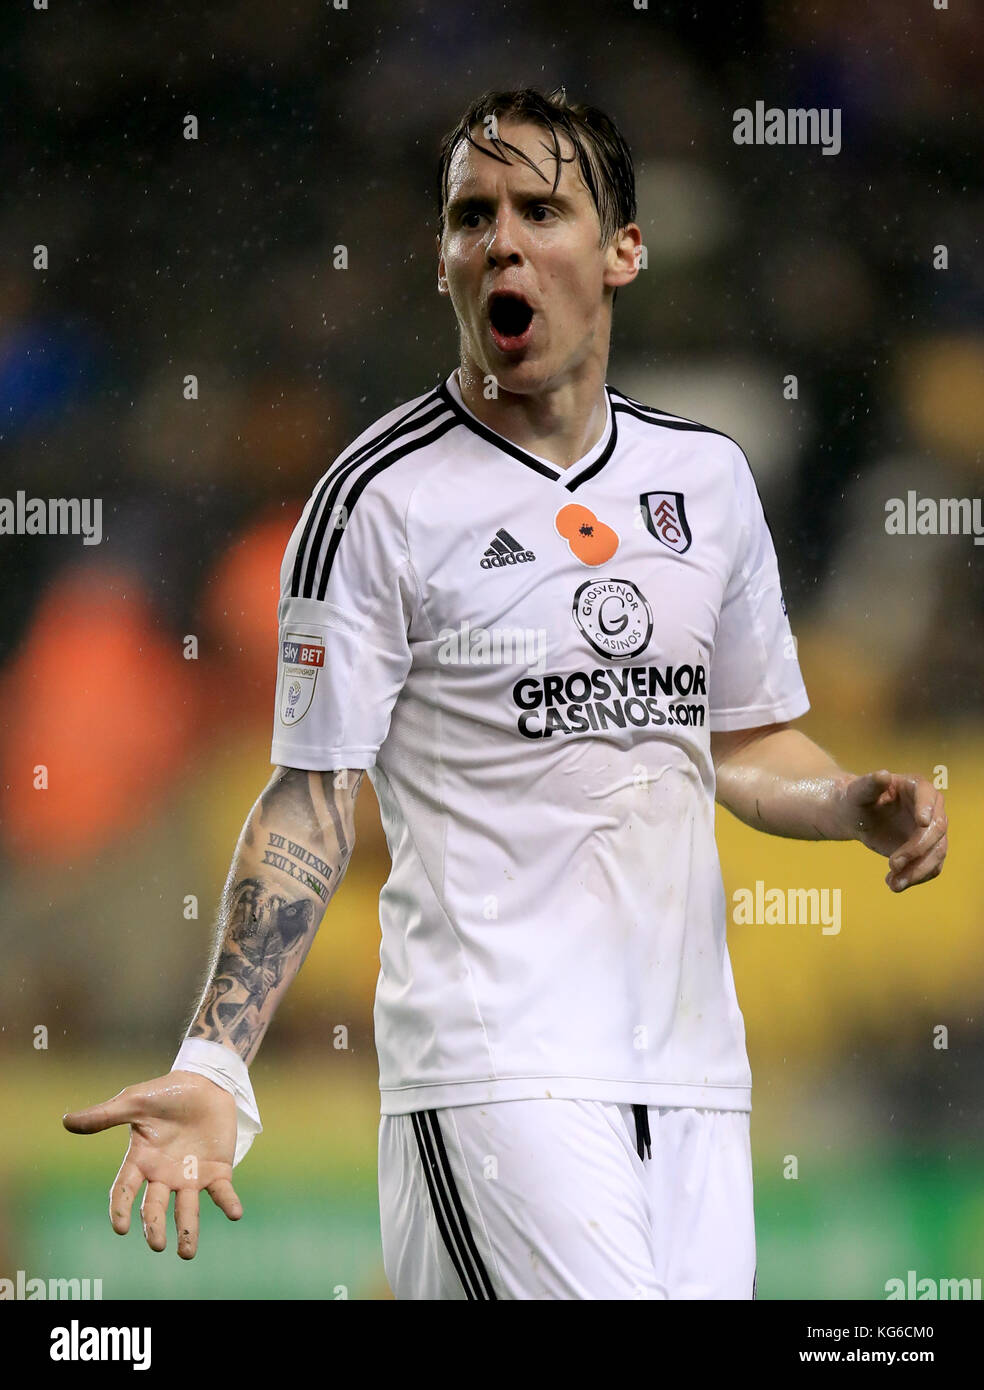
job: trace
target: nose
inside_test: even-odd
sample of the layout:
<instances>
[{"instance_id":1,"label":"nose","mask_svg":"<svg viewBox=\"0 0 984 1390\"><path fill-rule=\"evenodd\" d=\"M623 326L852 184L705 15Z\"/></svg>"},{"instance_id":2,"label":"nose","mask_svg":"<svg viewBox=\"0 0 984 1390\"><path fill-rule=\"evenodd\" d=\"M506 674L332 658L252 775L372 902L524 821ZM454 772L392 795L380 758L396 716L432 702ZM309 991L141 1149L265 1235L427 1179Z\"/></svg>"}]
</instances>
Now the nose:
<instances>
[{"instance_id":1,"label":"nose","mask_svg":"<svg viewBox=\"0 0 984 1390\"><path fill-rule=\"evenodd\" d=\"M516 219L508 208L500 208L490 229L487 251L487 258L490 265L518 264L522 262L523 256Z\"/></svg>"}]
</instances>

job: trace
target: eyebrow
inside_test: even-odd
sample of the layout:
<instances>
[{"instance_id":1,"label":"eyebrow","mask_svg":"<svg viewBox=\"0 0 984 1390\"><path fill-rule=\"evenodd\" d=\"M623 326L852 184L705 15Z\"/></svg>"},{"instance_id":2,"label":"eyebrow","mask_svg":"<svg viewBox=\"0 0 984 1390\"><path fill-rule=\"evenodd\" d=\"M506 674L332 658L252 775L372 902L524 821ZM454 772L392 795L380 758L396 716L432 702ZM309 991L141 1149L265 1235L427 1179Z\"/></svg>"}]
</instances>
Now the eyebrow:
<instances>
[{"instance_id":1,"label":"eyebrow","mask_svg":"<svg viewBox=\"0 0 984 1390\"><path fill-rule=\"evenodd\" d=\"M457 196L448 203L445 214L449 220L468 211L491 211L495 200L485 195L473 194L464 194ZM574 211L574 201L566 195L557 192L551 193L548 189L542 193L532 192L519 193L516 197L517 201L524 204L553 203L565 210Z\"/></svg>"}]
</instances>

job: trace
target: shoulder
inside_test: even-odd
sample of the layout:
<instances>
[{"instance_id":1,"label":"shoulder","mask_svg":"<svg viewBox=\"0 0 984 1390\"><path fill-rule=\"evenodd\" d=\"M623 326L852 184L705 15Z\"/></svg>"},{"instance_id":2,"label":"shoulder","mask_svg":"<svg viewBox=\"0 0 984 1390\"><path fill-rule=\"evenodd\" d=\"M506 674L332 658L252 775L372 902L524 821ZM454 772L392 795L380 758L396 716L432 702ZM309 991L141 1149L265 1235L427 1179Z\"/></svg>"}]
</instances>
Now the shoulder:
<instances>
[{"instance_id":1,"label":"shoulder","mask_svg":"<svg viewBox=\"0 0 984 1390\"><path fill-rule=\"evenodd\" d=\"M729 485L743 501L748 490L757 493L757 485L747 455L738 440L721 430L698 420L644 402L608 385L613 412L617 416L619 430L646 441L651 438L668 438L685 439L688 448L703 465L716 465L721 471L721 480Z\"/></svg>"},{"instance_id":2,"label":"shoulder","mask_svg":"<svg viewBox=\"0 0 984 1390\"><path fill-rule=\"evenodd\" d=\"M323 502L330 496L332 506L350 506L364 494L380 499L404 497L434 460L436 446L457 423L457 419L437 385L429 390L385 413L370 424L337 455L313 489L313 496Z\"/></svg>"},{"instance_id":3,"label":"shoulder","mask_svg":"<svg viewBox=\"0 0 984 1390\"><path fill-rule=\"evenodd\" d=\"M736 440L721 430L689 417L642 401L609 384L607 388L611 401L613 412L618 415L620 428L627 428L644 433L648 430L655 432L676 432L680 434L694 436L693 443L729 454L734 453L747 464L743 450Z\"/></svg>"},{"instance_id":4,"label":"shoulder","mask_svg":"<svg viewBox=\"0 0 984 1390\"><path fill-rule=\"evenodd\" d=\"M434 448L458 421L437 386L377 418L337 455L313 487L287 548L281 571L282 585L295 595L323 597L330 576L337 564L361 565L399 555L405 548L405 517L409 499L420 478L443 458Z\"/></svg>"}]
</instances>

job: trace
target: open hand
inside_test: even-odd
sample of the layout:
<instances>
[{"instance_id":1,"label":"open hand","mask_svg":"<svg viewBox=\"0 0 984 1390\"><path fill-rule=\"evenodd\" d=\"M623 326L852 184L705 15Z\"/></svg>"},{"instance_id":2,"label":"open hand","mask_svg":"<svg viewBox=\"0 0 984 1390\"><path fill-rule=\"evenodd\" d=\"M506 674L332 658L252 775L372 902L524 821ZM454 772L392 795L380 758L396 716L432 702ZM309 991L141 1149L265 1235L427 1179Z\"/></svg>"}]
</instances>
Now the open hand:
<instances>
[{"instance_id":1,"label":"open hand","mask_svg":"<svg viewBox=\"0 0 984 1390\"><path fill-rule=\"evenodd\" d=\"M63 1116L63 1124L71 1133L92 1134L120 1124L130 1124L130 1144L110 1192L110 1219L114 1230L122 1235L129 1232L133 1200L144 1182L148 1185L140 1208L144 1234L150 1249L160 1252L166 1248L166 1214L172 1190L175 1194L174 1217L180 1258L192 1259L197 1251L199 1228L199 1193L204 1188L230 1220L239 1220L244 1210L231 1181L237 1129L235 1101L230 1093L199 1074L177 1070L147 1082L126 1088L110 1100Z\"/></svg>"}]
</instances>

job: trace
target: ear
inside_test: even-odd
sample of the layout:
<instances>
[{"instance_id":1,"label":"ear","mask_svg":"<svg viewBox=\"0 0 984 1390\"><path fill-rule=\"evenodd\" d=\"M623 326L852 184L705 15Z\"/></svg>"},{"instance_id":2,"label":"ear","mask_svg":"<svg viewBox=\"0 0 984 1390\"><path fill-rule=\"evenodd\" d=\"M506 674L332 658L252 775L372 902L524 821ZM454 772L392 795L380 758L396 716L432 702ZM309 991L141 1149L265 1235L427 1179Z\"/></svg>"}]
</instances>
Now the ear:
<instances>
[{"instance_id":1,"label":"ear","mask_svg":"<svg viewBox=\"0 0 984 1390\"><path fill-rule=\"evenodd\" d=\"M618 288L632 282L639 273L638 250L642 245L642 231L636 223L629 223L611 241L606 249L603 283L606 287Z\"/></svg>"},{"instance_id":2,"label":"ear","mask_svg":"<svg viewBox=\"0 0 984 1390\"><path fill-rule=\"evenodd\" d=\"M447 285L446 272L445 264L443 254L441 254L441 238L438 234L435 239L438 253L438 293L446 295L449 293Z\"/></svg>"}]
</instances>

